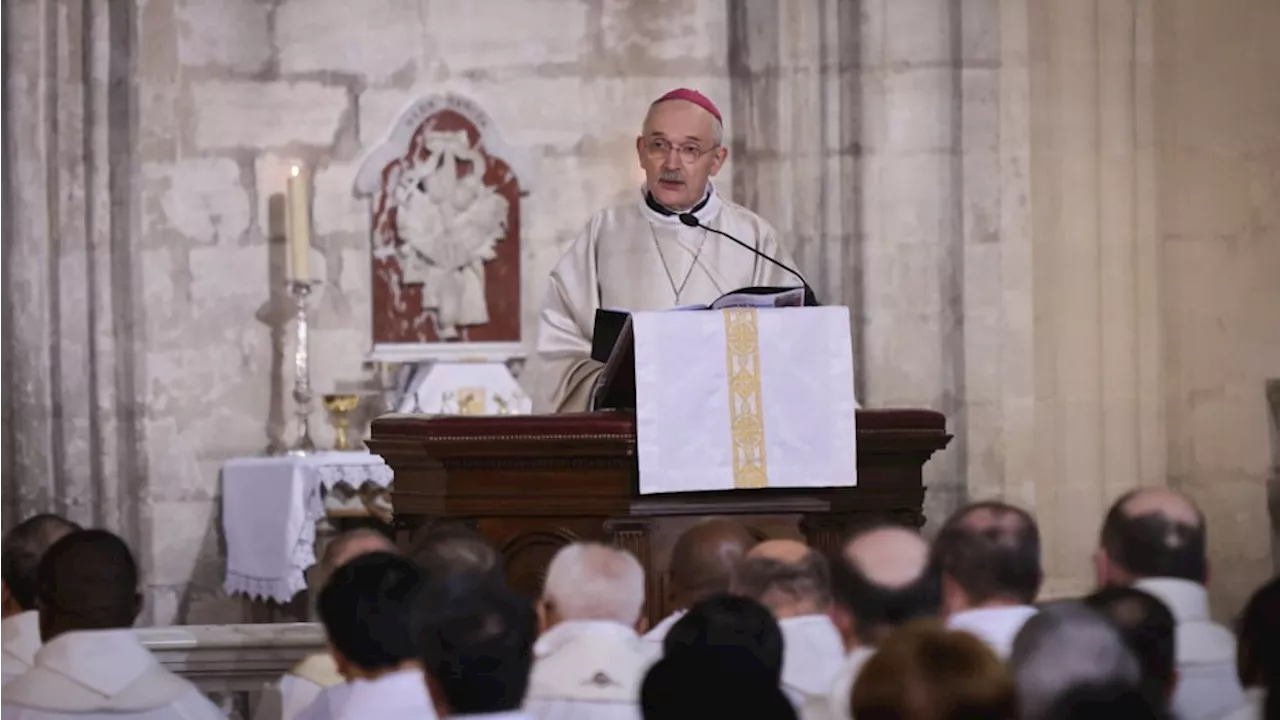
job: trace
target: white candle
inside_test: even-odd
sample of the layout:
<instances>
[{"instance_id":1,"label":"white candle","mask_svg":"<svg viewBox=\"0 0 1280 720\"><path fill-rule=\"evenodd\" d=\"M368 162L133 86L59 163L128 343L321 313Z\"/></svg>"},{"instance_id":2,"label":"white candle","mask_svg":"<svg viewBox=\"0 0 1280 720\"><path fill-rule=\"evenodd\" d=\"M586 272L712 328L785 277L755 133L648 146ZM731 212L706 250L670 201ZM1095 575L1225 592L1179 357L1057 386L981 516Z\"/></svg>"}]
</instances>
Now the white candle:
<instances>
[{"instance_id":1,"label":"white candle","mask_svg":"<svg viewBox=\"0 0 1280 720\"><path fill-rule=\"evenodd\" d=\"M291 167L291 172L287 186L287 220L288 240L291 253L291 279L295 281L309 281L310 220L309 213L309 200L306 179L297 165Z\"/></svg>"}]
</instances>

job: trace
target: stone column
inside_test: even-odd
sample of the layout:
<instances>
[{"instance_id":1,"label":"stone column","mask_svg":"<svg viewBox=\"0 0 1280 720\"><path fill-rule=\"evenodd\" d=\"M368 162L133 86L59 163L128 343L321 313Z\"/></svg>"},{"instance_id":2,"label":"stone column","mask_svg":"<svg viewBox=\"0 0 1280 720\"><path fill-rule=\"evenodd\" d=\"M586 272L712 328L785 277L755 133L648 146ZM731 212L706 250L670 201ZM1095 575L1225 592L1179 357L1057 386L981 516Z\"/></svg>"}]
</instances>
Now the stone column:
<instances>
[{"instance_id":1,"label":"stone column","mask_svg":"<svg viewBox=\"0 0 1280 720\"><path fill-rule=\"evenodd\" d=\"M5 83L4 283L4 507L6 524L39 511L55 511L87 525L104 526L121 533L135 548L140 546L139 498L146 493L146 465L140 449L141 393L137 355L140 311L135 244L133 125L134 3L119 2L64 2L21 0L3 3Z\"/></svg>"}]
</instances>

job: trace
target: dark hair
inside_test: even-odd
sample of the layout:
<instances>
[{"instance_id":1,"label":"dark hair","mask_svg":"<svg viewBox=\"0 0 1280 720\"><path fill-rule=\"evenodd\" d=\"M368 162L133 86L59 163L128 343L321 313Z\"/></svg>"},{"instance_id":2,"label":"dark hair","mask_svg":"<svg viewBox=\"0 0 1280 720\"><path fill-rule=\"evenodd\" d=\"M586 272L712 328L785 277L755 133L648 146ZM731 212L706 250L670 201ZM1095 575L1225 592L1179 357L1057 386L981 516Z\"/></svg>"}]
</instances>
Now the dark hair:
<instances>
[{"instance_id":1,"label":"dark hair","mask_svg":"<svg viewBox=\"0 0 1280 720\"><path fill-rule=\"evenodd\" d=\"M1280 576L1276 576L1258 589L1247 603L1240 620L1238 651L1238 670L1241 682L1245 687L1256 686L1267 686L1272 697L1280 693Z\"/></svg>"},{"instance_id":2,"label":"dark hair","mask_svg":"<svg viewBox=\"0 0 1280 720\"><path fill-rule=\"evenodd\" d=\"M771 557L747 557L736 568L733 580L733 592L759 600L768 606L770 597L781 595L795 601L809 600L820 607L825 607L831 600L831 585L829 563L819 552L810 550L798 562L790 563Z\"/></svg>"},{"instance_id":3,"label":"dark hair","mask_svg":"<svg viewBox=\"0 0 1280 720\"><path fill-rule=\"evenodd\" d=\"M1132 685L1121 682L1083 683L1066 690L1051 704L1045 716L1045 720L1165 720L1170 716L1144 692Z\"/></svg>"},{"instance_id":4,"label":"dark hair","mask_svg":"<svg viewBox=\"0 0 1280 720\"><path fill-rule=\"evenodd\" d=\"M696 654L666 655L648 670L641 686L640 704L643 720L699 720L710 717L747 717L756 720L793 720L798 717L795 709L776 682L754 682L737 674L734 669L710 662Z\"/></svg>"},{"instance_id":5,"label":"dark hair","mask_svg":"<svg viewBox=\"0 0 1280 720\"><path fill-rule=\"evenodd\" d=\"M941 574L934 562L928 563L917 578L909 583L896 587L885 587L872 582L852 563L843 557L837 557L830 563L833 600L848 610L856 620L859 637L863 643L875 644L877 637L912 620L938 616L942 605Z\"/></svg>"},{"instance_id":6,"label":"dark hair","mask_svg":"<svg viewBox=\"0 0 1280 720\"><path fill-rule=\"evenodd\" d=\"M139 574L135 560L128 546L121 538L106 530L95 529L76 531L66 535L52 545L44 554L37 573L37 593L41 614L42 635L48 628L55 627L60 631L117 629L131 627L140 609L139 596Z\"/></svg>"},{"instance_id":7,"label":"dark hair","mask_svg":"<svg viewBox=\"0 0 1280 720\"><path fill-rule=\"evenodd\" d=\"M533 647L537 634L537 617L529 600L472 576L458 576L439 582L430 581L418 609L418 640L421 650L420 656L424 672L431 678L451 713L460 715L504 712L519 709L523 703L533 662Z\"/></svg>"},{"instance_id":8,"label":"dark hair","mask_svg":"<svg viewBox=\"0 0 1280 720\"><path fill-rule=\"evenodd\" d=\"M933 543L933 555L941 572L953 578L974 605L1002 598L1011 598L1026 605L1034 602L1043 579L1040 535L1034 519L1022 509L1000 502L991 501L972 504L956 513L946 522ZM980 513L988 514L990 522L976 522L974 517Z\"/></svg>"},{"instance_id":9,"label":"dark hair","mask_svg":"<svg viewBox=\"0 0 1280 720\"><path fill-rule=\"evenodd\" d=\"M320 592L317 608L330 643L349 661L360 668L369 671L393 668L418 656L411 630L412 612L422 585L421 569L405 558L386 552L374 552L359 556L336 568Z\"/></svg>"},{"instance_id":10,"label":"dark hair","mask_svg":"<svg viewBox=\"0 0 1280 720\"><path fill-rule=\"evenodd\" d=\"M663 641L663 652L666 657L693 655L713 664L732 669L740 675L759 674L775 686L780 682L783 659L784 642L779 625L771 612L757 601L745 597L726 594L717 594L696 603L670 627Z\"/></svg>"},{"instance_id":11,"label":"dark hair","mask_svg":"<svg viewBox=\"0 0 1280 720\"><path fill-rule=\"evenodd\" d=\"M1129 572L1140 577L1165 577L1183 579L1203 584L1206 578L1206 534L1203 514L1197 509L1198 522L1194 525L1171 519L1153 510L1137 516L1128 515L1124 507L1140 489L1124 494L1110 509L1105 519L1101 534L1101 545L1110 560Z\"/></svg>"},{"instance_id":12,"label":"dark hair","mask_svg":"<svg viewBox=\"0 0 1280 720\"><path fill-rule=\"evenodd\" d=\"M1133 587L1108 587L1084 598L1083 603L1106 617L1118 631L1138 661L1142 678L1142 688L1159 707L1167 706L1176 679L1175 620L1169 608L1153 595Z\"/></svg>"},{"instance_id":13,"label":"dark hair","mask_svg":"<svg viewBox=\"0 0 1280 720\"><path fill-rule=\"evenodd\" d=\"M82 529L78 525L60 516L46 513L32 516L17 525L5 536L0 554L0 576L15 602L24 610L35 610L38 569L42 556L55 542L70 533Z\"/></svg>"},{"instance_id":14,"label":"dark hair","mask_svg":"<svg viewBox=\"0 0 1280 720\"><path fill-rule=\"evenodd\" d=\"M408 554L410 558L422 568L433 582L441 581L459 574L471 574L498 587L506 587L505 572L500 554L487 540L476 531L459 522L448 522L435 525L416 539Z\"/></svg>"}]
</instances>

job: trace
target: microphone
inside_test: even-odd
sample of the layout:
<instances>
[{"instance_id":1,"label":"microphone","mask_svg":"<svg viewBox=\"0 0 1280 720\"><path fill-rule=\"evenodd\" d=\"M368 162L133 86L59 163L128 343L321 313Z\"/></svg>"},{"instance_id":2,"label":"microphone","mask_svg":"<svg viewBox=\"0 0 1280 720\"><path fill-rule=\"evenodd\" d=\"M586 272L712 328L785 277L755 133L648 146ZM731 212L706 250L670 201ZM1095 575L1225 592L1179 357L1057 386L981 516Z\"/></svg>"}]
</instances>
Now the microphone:
<instances>
[{"instance_id":1,"label":"microphone","mask_svg":"<svg viewBox=\"0 0 1280 720\"><path fill-rule=\"evenodd\" d=\"M820 305L812 288L798 271L782 263L752 246L725 232L708 226L700 222L694 214L687 212L678 214L679 221L686 226L701 228L705 230L722 236L796 277L801 283L804 289L804 305L811 307Z\"/></svg>"}]
</instances>

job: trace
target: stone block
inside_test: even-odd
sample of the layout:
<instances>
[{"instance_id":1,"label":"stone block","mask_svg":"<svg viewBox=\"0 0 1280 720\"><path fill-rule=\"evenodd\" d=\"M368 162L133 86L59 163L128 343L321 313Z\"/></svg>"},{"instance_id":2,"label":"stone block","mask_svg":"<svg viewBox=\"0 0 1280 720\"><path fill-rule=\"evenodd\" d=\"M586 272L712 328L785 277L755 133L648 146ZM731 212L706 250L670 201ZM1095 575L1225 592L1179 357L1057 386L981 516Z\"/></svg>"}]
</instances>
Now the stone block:
<instances>
[{"instance_id":1,"label":"stone block","mask_svg":"<svg viewBox=\"0 0 1280 720\"><path fill-rule=\"evenodd\" d=\"M601 13L600 45L607 54L625 59L636 74L645 74L647 62L661 67L662 61L680 61L691 64L701 63L703 68L727 66L728 22L726 5L695 0L670 0L662 4L662 11L656 12L650 4L623 0L603 0Z\"/></svg>"},{"instance_id":2,"label":"stone block","mask_svg":"<svg viewBox=\"0 0 1280 720\"><path fill-rule=\"evenodd\" d=\"M958 139L964 152L977 152L998 153L1001 139L1000 74L999 69L963 69L960 74L961 92L961 135ZM998 177L991 184L998 185Z\"/></svg>"},{"instance_id":3,"label":"stone block","mask_svg":"<svg viewBox=\"0 0 1280 720\"><path fill-rule=\"evenodd\" d=\"M314 191L313 208L313 231L320 235L340 232L369 234L371 227L370 198L357 198L354 189L354 181L359 168L359 162L343 163L332 162L316 171L313 182Z\"/></svg>"},{"instance_id":4,"label":"stone block","mask_svg":"<svg viewBox=\"0 0 1280 720\"><path fill-rule=\"evenodd\" d=\"M949 65L952 58L950 16L953 8L958 8L960 4L944 0L885 0L884 6L883 43L883 57L885 64L891 67L931 65Z\"/></svg>"},{"instance_id":5,"label":"stone block","mask_svg":"<svg viewBox=\"0 0 1280 720\"><path fill-rule=\"evenodd\" d=\"M1248 163L1240 157L1181 147L1168 149L1161 156L1160 176L1170 180L1160 186L1165 190L1160 195L1162 229L1166 236L1200 239L1207 237L1244 234L1249 226L1253 208L1252 197L1254 186L1262 186L1267 171L1264 165Z\"/></svg>"},{"instance_id":6,"label":"stone block","mask_svg":"<svg viewBox=\"0 0 1280 720\"><path fill-rule=\"evenodd\" d=\"M221 315L234 325L237 318L242 322L248 319L255 308L269 297L273 290L269 278L269 251L265 245L244 247L198 248L192 251L189 258L191 275L190 308L193 316L208 319Z\"/></svg>"},{"instance_id":7,"label":"stone block","mask_svg":"<svg viewBox=\"0 0 1280 720\"><path fill-rule=\"evenodd\" d=\"M965 0L965 2L952 4L952 12L960 12L960 59L963 64L995 64L1001 62L1001 9L999 0Z\"/></svg>"},{"instance_id":8,"label":"stone block","mask_svg":"<svg viewBox=\"0 0 1280 720\"><path fill-rule=\"evenodd\" d=\"M271 148L297 144L327 146L333 142L341 120L349 105L346 88L311 81L289 82L211 81L195 83L192 88L195 117L195 145L202 149L246 148Z\"/></svg>"},{"instance_id":9,"label":"stone block","mask_svg":"<svg viewBox=\"0 0 1280 720\"><path fill-rule=\"evenodd\" d=\"M243 185L240 166L233 160L226 158L192 158L173 163L149 163L142 166L144 188L143 234L148 237L171 230L190 242L205 244L225 244L237 241L248 230L250 222L250 206L247 189Z\"/></svg>"},{"instance_id":10,"label":"stone block","mask_svg":"<svg viewBox=\"0 0 1280 720\"><path fill-rule=\"evenodd\" d=\"M356 75L373 84L386 83L399 73L412 72L435 54L423 17L423 3L416 0L378 0L374 2L352 2L348 0L289 0L280 4L276 12L276 42L279 48L280 68L285 73L328 71Z\"/></svg>"},{"instance_id":11,"label":"stone block","mask_svg":"<svg viewBox=\"0 0 1280 720\"><path fill-rule=\"evenodd\" d=\"M202 556L217 555L219 529L218 524L217 500L171 501L147 502L143 511L151 513L156 529L152 542L152 566L148 574L148 582L159 585L175 585L190 582Z\"/></svg>"},{"instance_id":12,"label":"stone block","mask_svg":"<svg viewBox=\"0 0 1280 720\"><path fill-rule=\"evenodd\" d=\"M268 20L268 6L262 3L250 2L227 2L223 0L180 0L176 5L177 24L179 31L178 52L180 60L184 66L200 67L207 66L224 67L245 72L259 72L270 59L271 49Z\"/></svg>"},{"instance_id":13,"label":"stone block","mask_svg":"<svg viewBox=\"0 0 1280 720\"><path fill-rule=\"evenodd\" d=\"M501 21L496 23L493 4L448 0L428 0L426 10L427 23L433 30L440 58L452 73L500 69L528 69L557 64L575 65L588 51L588 3L581 0L530 0L504 3L499 11ZM519 32L511 32L511 28L519 28Z\"/></svg>"},{"instance_id":14,"label":"stone block","mask_svg":"<svg viewBox=\"0 0 1280 720\"><path fill-rule=\"evenodd\" d=\"M944 245L953 241L960 232L959 219L952 216L951 194L958 191L951 180L950 157L942 154L923 155L890 155L885 157L879 168L880 230L886 240L895 243L922 243Z\"/></svg>"},{"instance_id":15,"label":"stone block","mask_svg":"<svg viewBox=\"0 0 1280 720\"><path fill-rule=\"evenodd\" d=\"M884 77L885 149L889 152L941 152L949 150L954 144L951 131L953 115L955 111L952 86L954 74L950 69L928 68L913 68L899 71L892 70Z\"/></svg>"}]
</instances>

